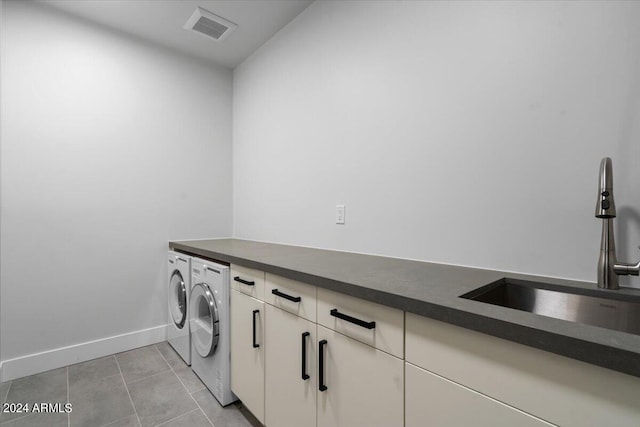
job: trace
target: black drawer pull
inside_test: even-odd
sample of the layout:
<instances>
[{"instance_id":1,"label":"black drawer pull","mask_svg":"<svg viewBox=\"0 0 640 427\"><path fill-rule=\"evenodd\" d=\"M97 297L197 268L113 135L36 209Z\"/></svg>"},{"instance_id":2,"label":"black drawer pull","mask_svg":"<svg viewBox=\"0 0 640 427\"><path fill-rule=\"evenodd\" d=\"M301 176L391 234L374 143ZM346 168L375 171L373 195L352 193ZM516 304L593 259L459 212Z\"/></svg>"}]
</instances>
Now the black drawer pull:
<instances>
[{"instance_id":1,"label":"black drawer pull","mask_svg":"<svg viewBox=\"0 0 640 427\"><path fill-rule=\"evenodd\" d=\"M256 315L259 314L259 310L253 310L253 348L257 348L261 346L257 343L256 342Z\"/></svg>"},{"instance_id":2,"label":"black drawer pull","mask_svg":"<svg viewBox=\"0 0 640 427\"><path fill-rule=\"evenodd\" d=\"M234 281L244 284L248 286L254 286L255 284L255 282L253 281L247 281L242 279L238 276L236 276L235 278L234 276Z\"/></svg>"},{"instance_id":3,"label":"black drawer pull","mask_svg":"<svg viewBox=\"0 0 640 427\"><path fill-rule=\"evenodd\" d=\"M301 380L306 380L310 378L310 377L307 373L306 361L307 357L306 349L307 345L306 346L307 339L310 335L310 332L305 332L303 333L302 334L301 347L302 369L301 367L302 374L301 378L303 379Z\"/></svg>"},{"instance_id":4,"label":"black drawer pull","mask_svg":"<svg viewBox=\"0 0 640 427\"><path fill-rule=\"evenodd\" d=\"M281 292L277 289L273 289L272 292L272 294L286 299L293 302L299 302L301 301L301 297L294 297L292 296Z\"/></svg>"},{"instance_id":5,"label":"black drawer pull","mask_svg":"<svg viewBox=\"0 0 640 427\"><path fill-rule=\"evenodd\" d=\"M345 314L338 312L338 309L334 308L335 309L330 310L330 315L368 329L374 329L376 326L376 322L374 321L367 322Z\"/></svg>"},{"instance_id":6,"label":"black drawer pull","mask_svg":"<svg viewBox=\"0 0 640 427\"><path fill-rule=\"evenodd\" d=\"M323 392L327 390L327 386L324 383L324 362L325 364L324 355L324 348L327 343L327 340L321 340L319 343L319 391Z\"/></svg>"}]
</instances>

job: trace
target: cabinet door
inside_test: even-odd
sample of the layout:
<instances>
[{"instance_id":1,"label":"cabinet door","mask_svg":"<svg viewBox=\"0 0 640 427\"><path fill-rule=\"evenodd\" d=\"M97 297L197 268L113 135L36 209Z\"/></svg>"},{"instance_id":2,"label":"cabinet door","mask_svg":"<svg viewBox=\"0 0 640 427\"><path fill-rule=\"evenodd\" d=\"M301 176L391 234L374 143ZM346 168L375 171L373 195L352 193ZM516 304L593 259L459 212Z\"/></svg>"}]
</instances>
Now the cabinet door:
<instances>
[{"instance_id":1,"label":"cabinet door","mask_svg":"<svg viewBox=\"0 0 640 427\"><path fill-rule=\"evenodd\" d=\"M406 313L406 357L407 361L497 400L555 424L567 427L599 426L640 427L640 378L607 369L576 360L411 313ZM611 394L614 389L615 399Z\"/></svg>"},{"instance_id":2,"label":"cabinet door","mask_svg":"<svg viewBox=\"0 0 640 427\"><path fill-rule=\"evenodd\" d=\"M402 426L404 409L404 368L402 360L322 326L318 325L318 365L324 376L318 374L317 427L343 426L348 427L358 426L377 427ZM321 391L322 386L327 388Z\"/></svg>"},{"instance_id":3,"label":"cabinet door","mask_svg":"<svg viewBox=\"0 0 640 427\"><path fill-rule=\"evenodd\" d=\"M408 363L406 363L406 398L405 427L421 427L425 426L436 427L465 427L469 426L480 427L543 427L552 425L540 420L509 406Z\"/></svg>"},{"instance_id":4,"label":"cabinet door","mask_svg":"<svg viewBox=\"0 0 640 427\"><path fill-rule=\"evenodd\" d=\"M231 297L231 389L259 421L264 424L264 391L265 351L264 330L265 320L264 303L232 289Z\"/></svg>"},{"instance_id":5,"label":"cabinet door","mask_svg":"<svg viewBox=\"0 0 640 427\"><path fill-rule=\"evenodd\" d=\"M315 426L316 420L316 381L317 377L316 364L316 324L307 320L267 304L266 309L268 321L265 328L268 345L266 349L265 404L265 418L267 426L288 427Z\"/></svg>"}]
</instances>

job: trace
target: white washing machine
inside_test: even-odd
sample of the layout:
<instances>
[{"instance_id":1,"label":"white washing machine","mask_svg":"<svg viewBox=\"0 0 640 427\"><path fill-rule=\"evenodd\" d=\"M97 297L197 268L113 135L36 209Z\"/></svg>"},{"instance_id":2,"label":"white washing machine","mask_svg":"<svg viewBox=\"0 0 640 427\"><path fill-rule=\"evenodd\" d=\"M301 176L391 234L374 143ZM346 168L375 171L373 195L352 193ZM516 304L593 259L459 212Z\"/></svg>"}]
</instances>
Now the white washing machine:
<instances>
[{"instance_id":1,"label":"white washing machine","mask_svg":"<svg viewBox=\"0 0 640 427\"><path fill-rule=\"evenodd\" d=\"M189 366L191 363L191 353L189 312L188 307L191 285L191 276L190 272L191 268L191 257L174 251L169 251L168 256L168 305L169 313L168 342Z\"/></svg>"},{"instance_id":2,"label":"white washing machine","mask_svg":"<svg viewBox=\"0 0 640 427\"><path fill-rule=\"evenodd\" d=\"M231 392L230 381L230 296L229 267L198 258L192 258L191 271L190 321L192 354L192 370L202 381L223 407L237 400L236 396Z\"/></svg>"}]
</instances>

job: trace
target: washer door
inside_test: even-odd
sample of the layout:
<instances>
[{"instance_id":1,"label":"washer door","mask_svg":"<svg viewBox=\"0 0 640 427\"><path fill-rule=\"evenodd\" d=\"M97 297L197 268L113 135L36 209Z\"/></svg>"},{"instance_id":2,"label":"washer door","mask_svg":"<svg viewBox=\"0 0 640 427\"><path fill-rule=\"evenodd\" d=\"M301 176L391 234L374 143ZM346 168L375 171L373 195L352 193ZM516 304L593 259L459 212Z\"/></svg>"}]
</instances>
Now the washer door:
<instances>
[{"instance_id":1,"label":"washer door","mask_svg":"<svg viewBox=\"0 0 640 427\"><path fill-rule=\"evenodd\" d=\"M211 356L215 351L219 338L219 317L217 305L212 291L206 283L199 283L192 288L190 302L190 308L191 334L193 346L198 354L203 358Z\"/></svg>"},{"instance_id":2,"label":"washer door","mask_svg":"<svg viewBox=\"0 0 640 427\"><path fill-rule=\"evenodd\" d=\"M182 329L185 324L187 316L187 293L185 283L179 270L175 270L172 274L169 283L169 307L173 321L178 329Z\"/></svg>"}]
</instances>

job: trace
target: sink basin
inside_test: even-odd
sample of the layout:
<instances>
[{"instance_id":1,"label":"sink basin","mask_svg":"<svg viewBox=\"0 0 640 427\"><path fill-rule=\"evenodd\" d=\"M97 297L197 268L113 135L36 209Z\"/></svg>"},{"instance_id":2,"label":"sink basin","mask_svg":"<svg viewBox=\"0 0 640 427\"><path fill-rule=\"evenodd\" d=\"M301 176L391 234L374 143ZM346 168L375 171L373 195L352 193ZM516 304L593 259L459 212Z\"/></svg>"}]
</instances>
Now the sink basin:
<instances>
[{"instance_id":1,"label":"sink basin","mask_svg":"<svg viewBox=\"0 0 640 427\"><path fill-rule=\"evenodd\" d=\"M542 283L523 281L512 279L502 279L460 296L462 298L505 307L569 321L586 324L633 334L640 335L640 297L621 294L613 297L599 293L598 296L582 294L577 292L590 290L575 289Z\"/></svg>"}]
</instances>

